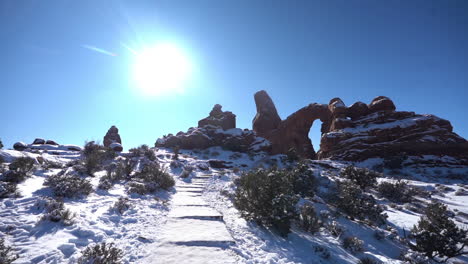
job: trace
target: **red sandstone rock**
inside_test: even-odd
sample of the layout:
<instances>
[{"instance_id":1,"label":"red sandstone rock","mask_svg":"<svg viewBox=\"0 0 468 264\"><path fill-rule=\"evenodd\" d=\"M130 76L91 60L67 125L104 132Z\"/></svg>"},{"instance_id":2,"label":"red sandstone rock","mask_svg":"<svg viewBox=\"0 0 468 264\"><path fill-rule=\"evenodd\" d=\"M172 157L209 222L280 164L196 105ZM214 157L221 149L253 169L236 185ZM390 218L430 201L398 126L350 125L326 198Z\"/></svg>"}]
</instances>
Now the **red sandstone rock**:
<instances>
[{"instance_id":1,"label":"red sandstone rock","mask_svg":"<svg viewBox=\"0 0 468 264\"><path fill-rule=\"evenodd\" d=\"M117 128L114 126L112 126L108 131L104 137L103 143L105 147L110 147L111 144L115 142L116 143L122 144L120 136L118 133L118 128Z\"/></svg>"}]
</instances>

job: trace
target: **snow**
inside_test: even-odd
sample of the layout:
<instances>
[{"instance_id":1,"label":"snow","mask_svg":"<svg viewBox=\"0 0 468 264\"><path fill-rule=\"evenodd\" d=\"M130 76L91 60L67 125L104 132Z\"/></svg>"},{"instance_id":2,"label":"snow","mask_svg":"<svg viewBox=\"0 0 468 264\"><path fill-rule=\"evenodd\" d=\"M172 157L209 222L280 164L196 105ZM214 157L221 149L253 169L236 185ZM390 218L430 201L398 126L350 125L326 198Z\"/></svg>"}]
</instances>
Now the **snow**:
<instances>
[{"instance_id":1,"label":"snow","mask_svg":"<svg viewBox=\"0 0 468 264\"><path fill-rule=\"evenodd\" d=\"M14 263L72 263L80 257L82 250L91 244L103 242L114 242L116 246L124 251L123 263L347 263L357 263L362 256L377 259L384 263L403 263L397 259L401 251L408 248L398 240L417 223L422 214L405 209L404 205L394 208L389 207L390 202L377 196L379 203L387 207L384 212L388 215L388 225L396 234L382 228L368 226L341 216L336 216L337 222L346 230L342 237L334 237L324 229L314 235L304 232L294 225L287 238L281 237L271 230L241 218L230 197L236 188L233 182L245 170L261 166L267 167L274 163L281 167L288 165L281 162L283 155L270 156L263 153L255 155L226 151L218 147L213 147L203 151L181 150L179 157L181 165L196 168L186 180L178 177L184 168L170 168L172 154L169 149L159 148L156 153L159 162L174 176L176 183L173 189L148 195L128 195L123 184L117 183L108 191L96 190L87 197L64 200L65 207L76 214L73 225L40 221L43 214L35 205L44 196L52 196L51 190L42 184L51 175L58 173L59 169L37 169L31 177L17 185L22 197L0 199L0 235L19 252L20 258ZM432 198L445 203L455 214L454 221L461 226L468 225L468 220L462 213L468 214L468 195L456 195L457 190L468 189L466 179L453 180L437 177L436 169L429 169L425 172L417 173L410 167L402 170L400 175L410 175L409 184L433 191L437 189L436 183L448 190L434 193ZM11 150L0 150L0 155L8 163L21 156L40 157L63 165L78 158L80 152L63 150L57 156L46 152L33 153ZM323 181L333 183L337 178L338 171L350 163L327 160L320 160L309 163L315 175ZM364 241L364 252L353 254L342 247L341 243L343 236L356 236ZM204 164L211 158L232 162L232 166L242 171L236 173L231 169L215 169L201 170L197 165ZM335 209L319 197L302 199L300 203L312 203L318 212L331 213ZM121 215L111 208L120 197L127 197L132 206ZM370 159L355 165L369 167L382 163L382 159ZM450 161L450 157L425 156L417 157L437 162L441 160ZM90 179L95 189L105 172L101 171ZM385 240L378 240L373 236L377 230L385 234ZM432 199L418 197L418 202L427 203ZM323 252L318 249L329 251L330 258L323 258ZM324 193L329 190L324 186L319 192ZM394 180L391 178L379 178L379 181ZM467 261L467 257L457 259L463 263ZM235 135L240 130L226 131Z\"/></svg>"}]
</instances>

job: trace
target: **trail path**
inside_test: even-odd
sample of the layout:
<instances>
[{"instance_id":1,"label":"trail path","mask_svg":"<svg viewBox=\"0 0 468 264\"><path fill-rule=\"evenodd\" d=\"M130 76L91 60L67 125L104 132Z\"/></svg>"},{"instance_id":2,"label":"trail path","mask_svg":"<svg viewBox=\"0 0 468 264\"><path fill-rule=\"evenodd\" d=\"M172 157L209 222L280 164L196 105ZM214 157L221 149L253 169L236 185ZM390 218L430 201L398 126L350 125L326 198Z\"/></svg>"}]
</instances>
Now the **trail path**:
<instances>
[{"instance_id":1,"label":"trail path","mask_svg":"<svg viewBox=\"0 0 468 264\"><path fill-rule=\"evenodd\" d=\"M175 187L176 191L172 198L172 206L168 216L168 220L162 228L162 236L159 242L151 246L151 255L144 259L143 263L236 263L234 254L227 249L235 242L227 230L221 214L212 208L203 200L202 195L204 186L212 175L200 175L192 179L191 183L178 182Z\"/></svg>"}]
</instances>

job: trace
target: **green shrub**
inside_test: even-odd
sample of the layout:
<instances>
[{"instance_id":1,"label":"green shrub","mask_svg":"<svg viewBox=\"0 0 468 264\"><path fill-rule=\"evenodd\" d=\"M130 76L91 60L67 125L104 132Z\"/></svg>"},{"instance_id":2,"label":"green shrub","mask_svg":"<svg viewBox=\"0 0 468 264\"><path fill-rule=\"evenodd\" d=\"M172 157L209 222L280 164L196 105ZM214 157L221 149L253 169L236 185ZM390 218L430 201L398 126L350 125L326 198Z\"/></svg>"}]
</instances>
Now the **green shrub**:
<instances>
[{"instance_id":1,"label":"green shrub","mask_svg":"<svg viewBox=\"0 0 468 264\"><path fill-rule=\"evenodd\" d=\"M131 160L127 159L125 160L120 160L116 162L111 163L106 169L106 175L100 178L98 188L106 190L110 189L116 182L130 178L130 175L133 170L133 164Z\"/></svg>"},{"instance_id":2,"label":"green shrub","mask_svg":"<svg viewBox=\"0 0 468 264\"><path fill-rule=\"evenodd\" d=\"M299 162L296 166L288 170L288 176L290 177L293 184L294 193L299 195L303 197L313 197L318 184L316 179L313 173L305 163Z\"/></svg>"},{"instance_id":3,"label":"green shrub","mask_svg":"<svg viewBox=\"0 0 468 264\"><path fill-rule=\"evenodd\" d=\"M151 193L159 189L163 189L167 190L175 185L175 181L171 175L164 170L161 169L158 163L152 162L145 165L141 171L136 173L133 177L133 181L129 183L130 187L129 192L135 192L141 194Z\"/></svg>"},{"instance_id":4,"label":"green shrub","mask_svg":"<svg viewBox=\"0 0 468 264\"><path fill-rule=\"evenodd\" d=\"M129 151L132 155L134 157L145 157L149 159L150 161L154 161L156 160L156 156L154 151L151 149L150 149L148 145L142 145L138 147L130 149Z\"/></svg>"},{"instance_id":5,"label":"green shrub","mask_svg":"<svg viewBox=\"0 0 468 264\"><path fill-rule=\"evenodd\" d=\"M322 223L317 215L313 206L311 205L306 204L301 208L298 221L300 227L306 231L312 233L318 232L320 229L322 225Z\"/></svg>"},{"instance_id":6,"label":"green shrub","mask_svg":"<svg viewBox=\"0 0 468 264\"><path fill-rule=\"evenodd\" d=\"M91 175L101 169L105 161L115 158L117 154L111 149L95 143L94 141L89 141L91 142L86 142L84 148L82 152L83 155L82 160L82 164L84 167L87 174Z\"/></svg>"},{"instance_id":7,"label":"green shrub","mask_svg":"<svg viewBox=\"0 0 468 264\"><path fill-rule=\"evenodd\" d=\"M129 199L126 197L119 197L118 202L117 200L111 208L111 210L118 212L119 214L123 214L124 212L125 211L131 208L131 205Z\"/></svg>"},{"instance_id":8,"label":"green shrub","mask_svg":"<svg viewBox=\"0 0 468 264\"><path fill-rule=\"evenodd\" d=\"M294 147L290 148L287 152L287 161L292 162L297 161L299 160L299 156L296 149Z\"/></svg>"},{"instance_id":9,"label":"green shrub","mask_svg":"<svg viewBox=\"0 0 468 264\"><path fill-rule=\"evenodd\" d=\"M18 195L17 188L17 183L7 182L0 181L0 199Z\"/></svg>"},{"instance_id":10,"label":"green shrub","mask_svg":"<svg viewBox=\"0 0 468 264\"><path fill-rule=\"evenodd\" d=\"M25 174L31 172L34 167L35 161L36 160L30 157L20 157L15 160L9 165L9 169L11 170Z\"/></svg>"},{"instance_id":11,"label":"green shrub","mask_svg":"<svg viewBox=\"0 0 468 264\"><path fill-rule=\"evenodd\" d=\"M82 256L78 260L78 264L117 264L122 263L123 251L115 247L113 243L107 243L103 242L103 243L93 245L88 247L82 252Z\"/></svg>"},{"instance_id":12,"label":"green shrub","mask_svg":"<svg viewBox=\"0 0 468 264\"><path fill-rule=\"evenodd\" d=\"M15 260L19 258L19 255L14 253L13 247L5 245L5 241L3 237L1 238L0 239L0 263L5 264L10 264L14 262Z\"/></svg>"},{"instance_id":13,"label":"green shrub","mask_svg":"<svg viewBox=\"0 0 468 264\"><path fill-rule=\"evenodd\" d=\"M252 220L261 225L270 226L277 230L281 235L286 236L290 231L291 220L295 218L297 214L295 208L298 198L294 192L293 184L290 179L286 170L270 169L271 170L257 169L244 174L236 180L237 189L235 194L234 205L240 212L242 217L248 220Z\"/></svg>"},{"instance_id":14,"label":"green shrub","mask_svg":"<svg viewBox=\"0 0 468 264\"><path fill-rule=\"evenodd\" d=\"M380 175L379 174L371 170L364 168L359 168L351 165L341 170L340 175L343 178L348 179L356 184L361 188L364 189L368 187L374 186L377 182L376 178Z\"/></svg>"},{"instance_id":15,"label":"green shrub","mask_svg":"<svg viewBox=\"0 0 468 264\"><path fill-rule=\"evenodd\" d=\"M400 203L407 203L412 201L415 193L412 190L412 188L408 187L408 182L399 180L393 183L391 182L382 182L378 185L377 190L382 196L393 202Z\"/></svg>"},{"instance_id":16,"label":"green shrub","mask_svg":"<svg viewBox=\"0 0 468 264\"><path fill-rule=\"evenodd\" d=\"M178 160L179 158L179 154L180 150L179 146L175 146L173 149L173 154L174 152L172 159L174 160Z\"/></svg>"},{"instance_id":17,"label":"green shrub","mask_svg":"<svg viewBox=\"0 0 468 264\"><path fill-rule=\"evenodd\" d=\"M60 199L56 199L45 197L36 202L35 207L40 210L44 210L44 214L41 219L41 221L61 222L66 225L72 225L75 214L70 210L65 208L63 201Z\"/></svg>"},{"instance_id":18,"label":"green shrub","mask_svg":"<svg viewBox=\"0 0 468 264\"><path fill-rule=\"evenodd\" d=\"M460 256L468 253L467 251L464 251L464 247L468 245L468 230L464 230L460 228L448 217L447 206L437 202L428 205L425 211L425 213L411 231L411 232L417 244L413 246L413 249L423 253L430 259L443 259L444 262L450 258Z\"/></svg>"},{"instance_id":19,"label":"green shrub","mask_svg":"<svg viewBox=\"0 0 468 264\"><path fill-rule=\"evenodd\" d=\"M354 236L349 236L351 237L347 237L343 240L342 245L343 247L353 253L362 252L364 248L364 242L356 237Z\"/></svg>"},{"instance_id":20,"label":"green shrub","mask_svg":"<svg viewBox=\"0 0 468 264\"><path fill-rule=\"evenodd\" d=\"M328 231L329 231L332 236L336 237L340 237L345 231L344 227L341 226L338 222L334 221L332 221L332 222L326 225L325 226Z\"/></svg>"},{"instance_id":21,"label":"green shrub","mask_svg":"<svg viewBox=\"0 0 468 264\"><path fill-rule=\"evenodd\" d=\"M60 173L50 176L45 180L44 185L51 187L55 195L61 197L78 197L83 195L87 195L93 191L91 183L87 180L79 176L66 174L63 170Z\"/></svg>"},{"instance_id":22,"label":"green shrub","mask_svg":"<svg viewBox=\"0 0 468 264\"><path fill-rule=\"evenodd\" d=\"M375 198L371 195L363 193L359 186L349 181L339 182L338 187L338 192L337 197L334 198L334 201L337 207L349 216L360 220L367 220L375 224L380 225L385 223L386 215L382 214L383 210L382 207L377 204Z\"/></svg>"}]
</instances>

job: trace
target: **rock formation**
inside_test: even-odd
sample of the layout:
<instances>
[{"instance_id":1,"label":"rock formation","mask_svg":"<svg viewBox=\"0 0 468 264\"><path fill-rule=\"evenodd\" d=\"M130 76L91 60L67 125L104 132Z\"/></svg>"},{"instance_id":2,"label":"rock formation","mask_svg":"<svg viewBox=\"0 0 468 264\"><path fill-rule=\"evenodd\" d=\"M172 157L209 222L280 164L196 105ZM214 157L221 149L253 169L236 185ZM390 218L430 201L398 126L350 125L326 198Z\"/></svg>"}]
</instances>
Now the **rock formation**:
<instances>
[{"instance_id":1,"label":"rock formation","mask_svg":"<svg viewBox=\"0 0 468 264\"><path fill-rule=\"evenodd\" d=\"M355 161L361 161L371 158L388 158L402 156L413 156L436 155L448 159L452 158L452 163L468 165L468 144L466 140L453 132L450 122L432 115L418 115L413 112L397 111L394 103L387 97L381 96L377 97L368 105L358 101L348 108L340 98L333 98L328 105L314 103L302 108L281 122L272 100L265 91L255 93L255 100L257 107L257 113L253 121L253 130L259 135L270 141L272 154L286 153L293 147L300 156L307 158L331 159ZM322 120L320 150L317 156L308 135L313 122L318 119Z\"/></svg>"},{"instance_id":2,"label":"rock formation","mask_svg":"<svg viewBox=\"0 0 468 264\"><path fill-rule=\"evenodd\" d=\"M220 146L227 150L243 152L254 151L264 151L269 150L269 142L263 138L257 137L253 131L249 130L243 130L238 128L234 128L226 130L209 125L201 127L195 127L189 128L187 132L180 132L175 135L170 134L157 140L155 146L158 147L165 147L172 148L177 146L183 149L203 149L215 146Z\"/></svg>"},{"instance_id":3,"label":"rock formation","mask_svg":"<svg viewBox=\"0 0 468 264\"><path fill-rule=\"evenodd\" d=\"M216 104L211 111L208 117L203 119L198 122L198 127L203 127L209 125L216 127L219 127L225 130L233 128L237 127L236 126L236 117L233 113L228 111L224 112L222 110L222 106L218 104Z\"/></svg>"},{"instance_id":4,"label":"rock formation","mask_svg":"<svg viewBox=\"0 0 468 264\"><path fill-rule=\"evenodd\" d=\"M227 150L243 152L254 151L262 151L269 150L270 145L268 141L263 138L257 137L253 131L247 129L243 130L235 127L236 123L235 115L230 111L222 112L222 105L216 104L213 108L208 117L203 119L198 122L198 127L189 128L187 132L180 132L175 135L170 134L157 140L155 146L158 147L179 147L183 149L203 149L215 146L220 146Z\"/></svg>"},{"instance_id":5,"label":"rock formation","mask_svg":"<svg viewBox=\"0 0 468 264\"><path fill-rule=\"evenodd\" d=\"M119 129L114 126L112 126L107 132L105 136L104 137L103 143L105 147L111 147L109 146L113 143L117 143L122 144L120 134L119 136L118 130Z\"/></svg>"},{"instance_id":6,"label":"rock formation","mask_svg":"<svg viewBox=\"0 0 468 264\"><path fill-rule=\"evenodd\" d=\"M291 115L285 120L281 121L277 113L275 105L269 96L265 91L259 91L254 96L257 108L257 113L253 121L253 129L258 135L263 137L270 141L272 154L286 153L293 147L300 156L308 158L315 158L316 156L311 141L308 136L311 126L315 120L320 119L325 124L329 121L330 111L327 105L321 104L311 104L299 110Z\"/></svg>"},{"instance_id":7,"label":"rock formation","mask_svg":"<svg viewBox=\"0 0 468 264\"><path fill-rule=\"evenodd\" d=\"M42 145L46 143L46 140L41 138L36 138L32 144L41 144Z\"/></svg>"},{"instance_id":8,"label":"rock formation","mask_svg":"<svg viewBox=\"0 0 468 264\"><path fill-rule=\"evenodd\" d=\"M269 96L264 90L257 92L254 96L255 101L256 105L257 113L253 121L253 130L260 136L264 137L271 131L277 128L281 122L281 119L278 114L275 106L273 102Z\"/></svg>"}]
</instances>

